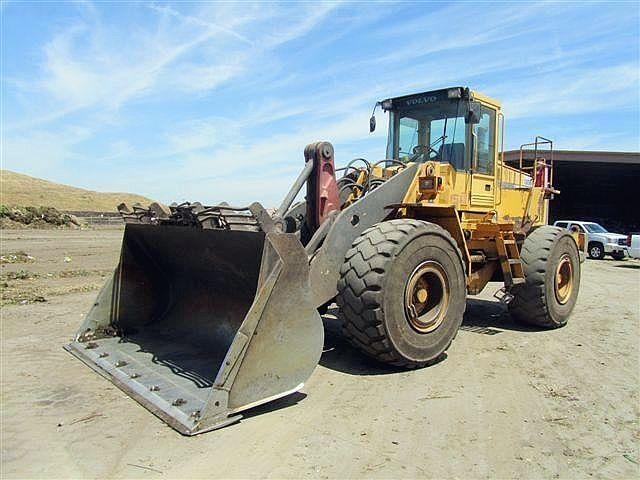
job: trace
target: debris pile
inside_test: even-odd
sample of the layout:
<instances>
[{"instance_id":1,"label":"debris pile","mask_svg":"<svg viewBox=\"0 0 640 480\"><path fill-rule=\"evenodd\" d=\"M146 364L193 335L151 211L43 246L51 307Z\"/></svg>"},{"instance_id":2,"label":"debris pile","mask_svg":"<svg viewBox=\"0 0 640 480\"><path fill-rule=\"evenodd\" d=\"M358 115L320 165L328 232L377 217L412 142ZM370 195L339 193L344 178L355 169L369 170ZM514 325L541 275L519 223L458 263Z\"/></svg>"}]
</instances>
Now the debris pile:
<instances>
[{"instance_id":1,"label":"debris pile","mask_svg":"<svg viewBox=\"0 0 640 480\"><path fill-rule=\"evenodd\" d=\"M43 206L37 207L28 206L24 207L0 205L0 226L8 228L24 226L35 228L60 227L79 227L81 222L73 215L60 212L56 208Z\"/></svg>"}]
</instances>

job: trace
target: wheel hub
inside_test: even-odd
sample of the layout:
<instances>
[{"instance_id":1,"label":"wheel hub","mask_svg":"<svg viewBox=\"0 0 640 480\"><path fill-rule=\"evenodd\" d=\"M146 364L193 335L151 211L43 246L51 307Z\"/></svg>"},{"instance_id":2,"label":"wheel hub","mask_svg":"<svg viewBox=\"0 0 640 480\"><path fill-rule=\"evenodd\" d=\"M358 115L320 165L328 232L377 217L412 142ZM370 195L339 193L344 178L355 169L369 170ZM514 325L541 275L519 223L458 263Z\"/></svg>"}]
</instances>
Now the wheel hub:
<instances>
[{"instance_id":1,"label":"wheel hub","mask_svg":"<svg viewBox=\"0 0 640 480\"><path fill-rule=\"evenodd\" d=\"M439 327L445 317L450 297L450 289L449 280L443 267L435 261L425 261L417 266L410 276L405 288L404 302L406 318L411 327L419 333L430 333Z\"/></svg>"},{"instance_id":2,"label":"wheel hub","mask_svg":"<svg viewBox=\"0 0 640 480\"><path fill-rule=\"evenodd\" d=\"M555 273L554 290L557 301L561 304L566 304L570 297L573 289L573 268L569 254L564 254L560 259Z\"/></svg>"}]
</instances>

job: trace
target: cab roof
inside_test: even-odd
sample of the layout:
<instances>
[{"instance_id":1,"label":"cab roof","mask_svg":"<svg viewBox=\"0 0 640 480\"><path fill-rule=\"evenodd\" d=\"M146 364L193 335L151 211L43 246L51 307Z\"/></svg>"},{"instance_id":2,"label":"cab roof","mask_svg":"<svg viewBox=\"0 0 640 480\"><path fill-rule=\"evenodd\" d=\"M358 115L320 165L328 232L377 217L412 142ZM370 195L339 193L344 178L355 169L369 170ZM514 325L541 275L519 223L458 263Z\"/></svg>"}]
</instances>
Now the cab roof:
<instances>
[{"instance_id":1,"label":"cab roof","mask_svg":"<svg viewBox=\"0 0 640 480\"><path fill-rule=\"evenodd\" d=\"M398 110L408 108L414 108L418 106L437 102L443 100L460 98L479 101L490 105L498 109L501 107L500 102L492 98L472 90L467 87L449 87L442 89L434 90L418 93L385 99L379 103L384 110Z\"/></svg>"}]
</instances>

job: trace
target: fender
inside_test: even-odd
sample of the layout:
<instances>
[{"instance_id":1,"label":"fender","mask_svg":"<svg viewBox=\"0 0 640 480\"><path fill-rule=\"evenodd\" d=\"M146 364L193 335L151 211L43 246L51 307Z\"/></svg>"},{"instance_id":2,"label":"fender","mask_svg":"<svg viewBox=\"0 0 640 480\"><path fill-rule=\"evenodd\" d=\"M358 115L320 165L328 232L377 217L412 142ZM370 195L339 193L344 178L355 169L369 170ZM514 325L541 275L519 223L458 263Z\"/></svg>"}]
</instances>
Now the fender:
<instances>
[{"instance_id":1,"label":"fender","mask_svg":"<svg viewBox=\"0 0 640 480\"><path fill-rule=\"evenodd\" d=\"M322 247L311 257L310 270L310 285L314 299L315 305L319 307L335 297L337 293L337 284L340 270L347 252L356 238L373 225L386 219L395 217L396 209L388 209L387 207L401 202L418 171L418 164L410 164L404 169L359 200L339 213L324 240Z\"/></svg>"}]
</instances>

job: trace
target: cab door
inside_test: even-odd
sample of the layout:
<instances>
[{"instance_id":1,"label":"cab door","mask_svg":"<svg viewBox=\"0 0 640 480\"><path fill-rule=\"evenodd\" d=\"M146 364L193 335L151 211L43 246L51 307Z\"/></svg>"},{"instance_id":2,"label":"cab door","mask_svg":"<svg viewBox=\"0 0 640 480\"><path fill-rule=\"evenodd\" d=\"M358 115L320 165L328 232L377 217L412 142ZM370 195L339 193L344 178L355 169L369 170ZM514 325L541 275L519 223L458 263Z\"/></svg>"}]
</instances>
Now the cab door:
<instances>
[{"instance_id":1,"label":"cab door","mask_svg":"<svg viewBox=\"0 0 640 480\"><path fill-rule=\"evenodd\" d=\"M495 208L496 196L495 192L496 186L496 111L482 104L479 121L470 125L471 147L471 176L470 203L471 207L490 208Z\"/></svg>"}]
</instances>

